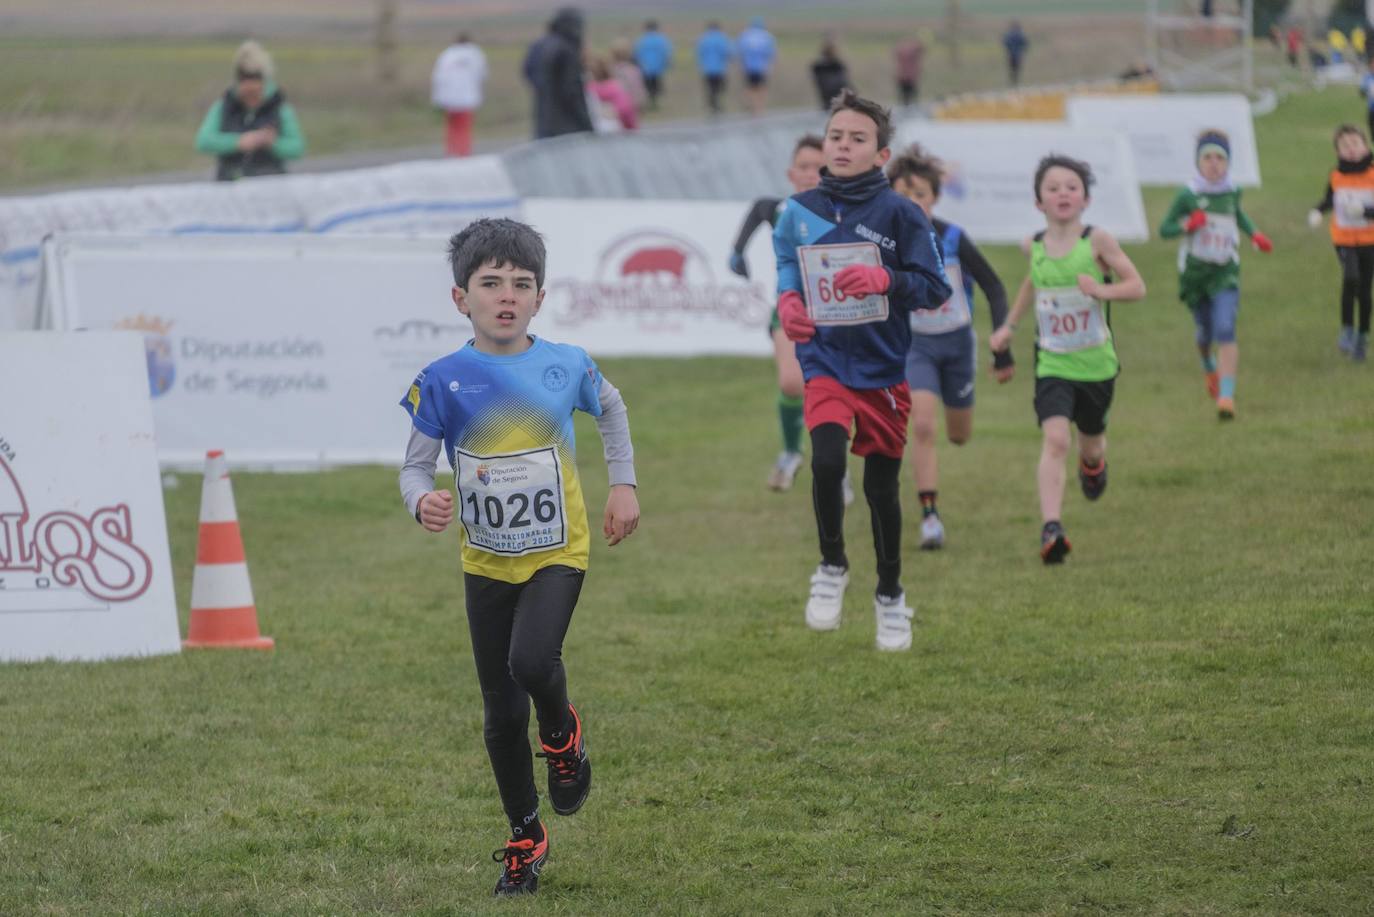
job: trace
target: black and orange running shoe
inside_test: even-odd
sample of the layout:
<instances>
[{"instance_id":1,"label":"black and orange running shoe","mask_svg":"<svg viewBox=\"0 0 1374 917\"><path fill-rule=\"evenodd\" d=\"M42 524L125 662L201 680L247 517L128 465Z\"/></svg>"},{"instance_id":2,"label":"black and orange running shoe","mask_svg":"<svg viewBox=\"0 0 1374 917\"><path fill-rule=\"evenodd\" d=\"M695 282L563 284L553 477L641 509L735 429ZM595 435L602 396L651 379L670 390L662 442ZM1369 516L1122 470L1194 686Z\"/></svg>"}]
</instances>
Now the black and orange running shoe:
<instances>
[{"instance_id":1,"label":"black and orange running shoe","mask_svg":"<svg viewBox=\"0 0 1374 917\"><path fill-rule=\"evenodd\" d=\"M494 891L494 896L507 896L533 894L537 891L539 877L547 857L549 843L547 827L543 839L536 843L533 839L511 840L504 847L493 852L492 859L504 865Z\"/></svg>"},{"instance_id":2,"label":"black and orange running shoe","mask_svg":"<svg viewBox=\"0 0 1374 917\"><path fill-rule=\"evenodd\" d=\"M1107 463L1104 457L1096 470L1091 470L1080 460L1078 474L1083 494L1089 501L1095 501L1100 497L1107 487Z\"/></svg>"},{"instance_id":3,"label":"black and orange running shoe","mask_svg":"<svg viewBox=\"0 0 1374 917\"><path fill-rule=\"evenodd\" d=\"M592 768L587 755L581 720L574 706L570 703L569 712L573 727L566 745L561 748L554 748L541 742L541 751L535 756L545 758L548 766L548 791L551 804L557 814L567 816L576 813L582 806L591 790Z\"/></svg>"},{"instance_id":4,"label":"black and orange running shoe","mask_svg":"<svg viewBox=\"0 0 1374 917\"><path fill-rule=\"evenodd\" d=\"M1071 546L1060 523L1056 521L1046 522L1042 530L1040 554L1045 565L1061 564L1066 556L1071 550Z\"/></svg>"}]
</instances>

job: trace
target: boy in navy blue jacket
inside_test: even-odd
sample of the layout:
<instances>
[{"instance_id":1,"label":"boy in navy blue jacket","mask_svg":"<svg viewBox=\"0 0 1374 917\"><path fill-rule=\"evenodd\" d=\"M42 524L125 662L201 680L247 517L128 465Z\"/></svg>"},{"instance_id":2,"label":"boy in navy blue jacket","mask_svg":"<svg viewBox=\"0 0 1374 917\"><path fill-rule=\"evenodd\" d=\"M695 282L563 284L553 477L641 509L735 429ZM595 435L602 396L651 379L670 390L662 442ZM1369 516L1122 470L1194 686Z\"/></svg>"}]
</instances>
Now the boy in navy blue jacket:
<instances>
[{"instance_id":1,"label":"boy in navy blue jacket","mask_svg":"<svg viewBox=\"0 0 1374 917\"><path fill-rule=\"evenodd\" d=\"M905 377L905 360L911 341L909 315L912 309L937 309L952 295L929 219L918 205L891 190L882 170L890 156L891 118L884 108L847 90L833 102L823 144L825 162L820 187L789 198L774 231L779 290L778 310L784 331L794 343L805 381L803 415L812 440L813 494L822 560L812 578L805 619L813 630L833 630L839 626L849 569L843 541L843 482L847 447L864 459L864 493L870 508L878 575L875 609L879 650L905 650L911 646L910 610L900 583L900 535L899 473L911 403Z\"/></svg>"}]
</instances>

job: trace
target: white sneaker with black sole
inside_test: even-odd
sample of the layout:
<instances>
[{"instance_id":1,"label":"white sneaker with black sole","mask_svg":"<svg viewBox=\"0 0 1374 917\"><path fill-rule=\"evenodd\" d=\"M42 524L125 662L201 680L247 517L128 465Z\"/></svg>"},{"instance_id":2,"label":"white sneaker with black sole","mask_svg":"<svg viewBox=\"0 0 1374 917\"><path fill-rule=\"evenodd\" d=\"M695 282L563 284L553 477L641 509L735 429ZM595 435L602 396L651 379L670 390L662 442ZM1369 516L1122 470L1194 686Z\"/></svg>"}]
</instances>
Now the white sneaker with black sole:
<instances>
[{"instance_id":1,"label":"white sneaker with black sole","mask_svg":"<svg viewBox=\"0 0 1374 917\"><path fill-rule=\"evenodd\" d=\"M911 621L914 614L913 610L906 606L904 593L895 598L875 596L874 605L876 621L876 646L879 651L901 651L908 650L912 643Z\"/></svg>"},{"instance_id":2,"label":"white sneaker with black sole","mask_svg":"<svg viewBox=\"0 0 1374 917\"><path fill-rule=\"evenodd\" d=\"M841 620L844 595L849 579L847 570L822 564L817 569L810 579L810 593L805 612L806 623L811 629L819 631L830 631L839 628Z\"/></svg>"}]
</instances>

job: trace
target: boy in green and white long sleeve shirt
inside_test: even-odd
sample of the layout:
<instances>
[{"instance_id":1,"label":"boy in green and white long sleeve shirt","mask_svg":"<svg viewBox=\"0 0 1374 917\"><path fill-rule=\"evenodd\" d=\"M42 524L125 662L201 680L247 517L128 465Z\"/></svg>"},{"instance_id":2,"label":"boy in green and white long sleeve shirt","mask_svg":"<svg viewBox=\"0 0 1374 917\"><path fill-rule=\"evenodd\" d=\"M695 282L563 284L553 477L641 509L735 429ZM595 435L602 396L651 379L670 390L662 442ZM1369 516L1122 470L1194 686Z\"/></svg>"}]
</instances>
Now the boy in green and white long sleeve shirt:
<instances>
[{"instance_id":1,"label":"boy in green and white long sleeve shirt","mask_svg":"<svg viewBox=\"0 0 1374 917\"><path fill-rule=\"evenodd\" d=\"M1197 329L1196 338L1209 395L1216 403L1219 417L1227 421L1235 416L1235 378L1238 362L1236 323L1239 305L1240 271L1239 244L1242 231L1259 251L1272 252L1272 243L1252 222L1241 207L1241 192L1229 179L1229 139L1223 131L1207 130L1198 139L1196 162L1198 173L1186 187L1180 189L1158 230L1163 238L1183 237L1179 250L1180 298L1191 309Z\"/></svg>"}]
</instances>

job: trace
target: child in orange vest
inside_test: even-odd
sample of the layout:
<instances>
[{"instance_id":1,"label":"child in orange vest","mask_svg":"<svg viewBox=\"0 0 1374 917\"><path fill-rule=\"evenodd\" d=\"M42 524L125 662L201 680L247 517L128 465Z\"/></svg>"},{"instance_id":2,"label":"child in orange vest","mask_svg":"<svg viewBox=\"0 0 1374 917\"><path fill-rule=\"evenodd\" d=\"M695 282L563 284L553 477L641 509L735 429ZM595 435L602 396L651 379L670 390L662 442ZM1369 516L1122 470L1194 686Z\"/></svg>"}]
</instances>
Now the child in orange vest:
<instances>
[{"instance_id":1,"label":"child in orange vest","mask_svg":"<svg viewBox=\"0 0 1374 917\"><path fill-rule=\"evenodd\" d=\"M1342 270L1340 350L1357 362L1364 362L1367 357L1371 315L1371 290L1374 285L1374 160L1363 132L1353 125L1345 124L1336 129L1334 141L1338 157L1337 168L1331 172L1324 198L1309 214L1309 225L1315 228L1321 225L1323 213L1333 212L1330 232ZM1357 333L1354 322L1354 306L1357 298L1359 303L1359 324Z\"/></svg>"}]
</instances>

